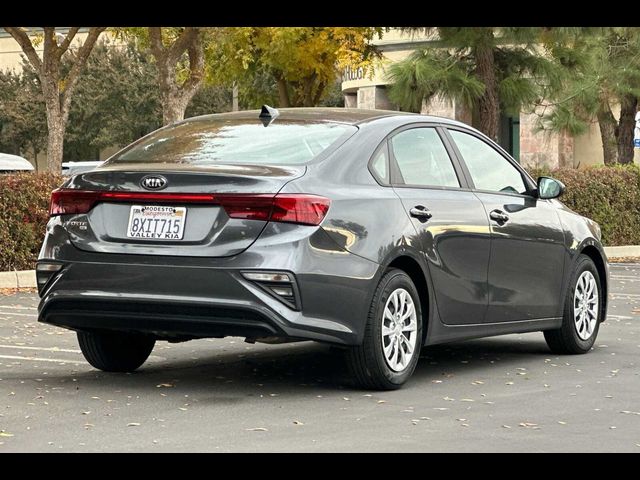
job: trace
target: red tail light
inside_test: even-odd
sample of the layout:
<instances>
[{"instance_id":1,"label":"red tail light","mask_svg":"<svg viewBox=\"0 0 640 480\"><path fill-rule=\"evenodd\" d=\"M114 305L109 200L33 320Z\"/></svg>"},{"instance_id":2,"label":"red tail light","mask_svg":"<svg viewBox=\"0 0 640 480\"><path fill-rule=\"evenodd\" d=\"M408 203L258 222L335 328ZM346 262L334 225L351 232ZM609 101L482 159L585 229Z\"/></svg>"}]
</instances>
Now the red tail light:
<instances>
[{"instance_id":1,"label":"red tail light","mask_svg":"<svg viewBox=\"0 0 640 480\"><path fill-rule=\"evenodd\" d=\"M159 203L202 204L222 205L229 217L243 219L292 223L308 225L319 225L325 217L330 205L330 200L324 197L306 194L214 194L131 192L89 191L74 189L58 189L52 192L50 208L50 216L88 213L98 202Z\"/></svg>"}]
</instances>

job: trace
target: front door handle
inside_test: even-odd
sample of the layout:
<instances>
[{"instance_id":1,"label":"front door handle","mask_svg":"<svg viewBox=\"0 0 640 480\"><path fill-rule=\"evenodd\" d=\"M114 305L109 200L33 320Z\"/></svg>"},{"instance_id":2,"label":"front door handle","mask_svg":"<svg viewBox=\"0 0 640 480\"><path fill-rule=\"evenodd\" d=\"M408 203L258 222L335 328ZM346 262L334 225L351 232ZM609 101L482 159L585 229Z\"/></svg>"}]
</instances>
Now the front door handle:
<instances>
[{"instance_id":1,"label":"front door handle","mask_svg":"<svg viewBox=\"0 0 640 480\"><path fill-rule=\"evenodd\" d=\"M409 212L411 216L412 216L419 219L426 220L430 219L432 216L432 214L429 209L421 205L414 206L416 207L411 208Z\"/></svg>"},{"instance_id":2,"label":"front door handle","mask_svg":"<svg viewBox=\"0 0 640 480\"><path fill-rule=\"evenodd\" d=\"M499 223L504 223L508 221L509 220L509 216L500 210L496 209L496 210L491 211L489 215L491 219Z\"/></svg>"}]
</instances>

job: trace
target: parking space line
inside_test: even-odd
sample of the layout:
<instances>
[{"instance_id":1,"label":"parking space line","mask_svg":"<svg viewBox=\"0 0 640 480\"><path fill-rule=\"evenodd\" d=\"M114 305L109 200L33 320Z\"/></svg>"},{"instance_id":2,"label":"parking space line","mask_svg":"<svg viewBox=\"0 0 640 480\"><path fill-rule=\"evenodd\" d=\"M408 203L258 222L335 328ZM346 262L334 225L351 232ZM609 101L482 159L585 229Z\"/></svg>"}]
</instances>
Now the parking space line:
<instances>
[{"instance_id":1,"label":"parking space line","mask_svg":"<svg viewBox=\"0 0 640 480\"><path fill-rule=\"evenodd\" d=\"M75 364L80 365L87 365L88 362L82 361L59 359L42 358L34 357L15 356L9 355L0 355L0 359L21 360L46 362L59 363Z\"/></svg>"},{"instance_id":2,"label":"parking space line","mask_svg":"<svg viewBox=\"0 0 640 480\"><path fill-rule=\"evenodd\" d=\"M24 313L8 312L4 312L0 311L0 315L9 316L20 316L33 317L37 317L37 314L33 313Z\"/></svg>"},{"instance_id":3,"label":"parking space line","mask_svg":"<svg viewBox=\"0 0 640 480\"><path fill-rule=\"evenodd\" d=\"M64 349L56 347L36 347L30 346L8 345L0 345L0 348L16 349L23 350L35 350L42 351L61 352L74 353L78 354L82 351L75 349Z\"/></svg>"},{"instance_id":4,"label":"parking space line","mask_svg":"<svg viewBox=\"0 0 640 480\"><path fill-rule=\"evenodd\" d=\"M611 294L614 299L634 298L640 298L640 294L635 294L616 292L612 292Z\"/></svg>"},{"instance_id":5,"label":"parking space line","mask_svg":"<svg viewBox=\"0 0 640 480\"><path fill-rule=\"evenodd\" d=\"M26 310L37 310L37 307L29 307L10 305L0 305L0 309L7 309Z\"/></svg>"}]
</instances>

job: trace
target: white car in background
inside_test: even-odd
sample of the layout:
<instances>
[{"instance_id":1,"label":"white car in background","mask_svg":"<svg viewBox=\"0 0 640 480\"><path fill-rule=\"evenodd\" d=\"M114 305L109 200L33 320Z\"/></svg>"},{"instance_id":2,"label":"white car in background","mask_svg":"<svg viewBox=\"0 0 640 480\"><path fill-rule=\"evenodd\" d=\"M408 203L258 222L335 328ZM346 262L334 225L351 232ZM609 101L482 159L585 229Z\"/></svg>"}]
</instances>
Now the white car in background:
<instances>
[{"instance_id":1,"label":"white car in background","mask_svg":"<svg viewBox=\"0 0 640 480\"><path fill-rule=\"evenodd\" d=\"M86 172L92 170L103 163L102 161L78 161L74 162L62 162L62 175L67 176L71 176L80 173Z\"/></svg>"},{"instance_id":2,"label":"white car in background","mask_svg":"<svg viewBox=\"0 0 640 480\"><path fill-rule=\"evenodd\" d=\"M34 171L34 166L28 160L22 157L15 155L3 153L0 153L0 174L5 173L13 173L23 171Z\"/></svg>"}]
</instances>

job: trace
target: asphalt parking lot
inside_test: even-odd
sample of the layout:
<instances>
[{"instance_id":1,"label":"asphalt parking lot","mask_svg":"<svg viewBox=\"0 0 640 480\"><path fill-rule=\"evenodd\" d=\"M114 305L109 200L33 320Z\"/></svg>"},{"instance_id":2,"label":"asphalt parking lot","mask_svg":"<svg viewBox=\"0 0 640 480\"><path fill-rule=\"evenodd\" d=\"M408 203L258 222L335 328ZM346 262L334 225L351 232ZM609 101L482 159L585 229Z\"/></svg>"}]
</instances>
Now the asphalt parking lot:
<instances>
[{"instance_id":1,"label":"asphalt parking lot","mask_svg":"<svg viewBox=\"0 0 640 480\"><path fill-rule=\"evenodd\" d=\"M558 357L550 353L540 333L513 335L426 348L411 382L396 392L368 392L349 388L341 355L328 347L308 342L273 346L245 344L241 338L195 341L179 344L158 343L145 367L133 374L107 374L94 370L83 360L72 332L36 323L37 294L0 295L0 452L116 451L133 452L191 451L225 452L236 451L370 451L393 452L434 451L492 451L545 452L602 451L640 452L640 265L613 264L609 316L590 355Z\"/></svg>"}]
</instances>

